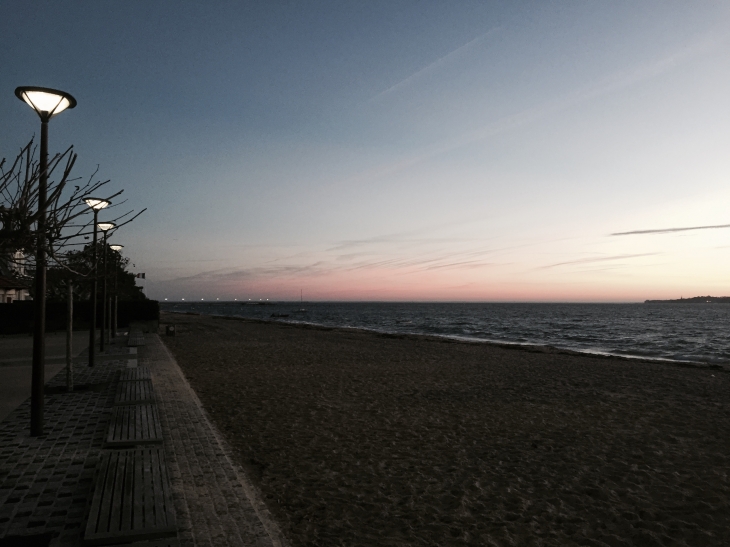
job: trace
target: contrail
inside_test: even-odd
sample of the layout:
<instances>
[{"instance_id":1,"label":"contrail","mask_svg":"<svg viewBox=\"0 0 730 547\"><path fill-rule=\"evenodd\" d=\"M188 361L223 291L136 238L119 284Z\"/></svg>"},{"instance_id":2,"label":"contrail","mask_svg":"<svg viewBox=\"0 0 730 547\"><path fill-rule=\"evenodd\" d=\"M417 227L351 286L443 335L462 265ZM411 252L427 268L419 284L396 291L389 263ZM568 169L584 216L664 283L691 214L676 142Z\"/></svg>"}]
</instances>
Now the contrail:
<instances>
[{"instance_id":1,"label":"contrail","mask_svg":"<svg viewBox=\"0 0 730 547\"><path fill-rule=\"evenodd\" d=\"M711 51L727 39L730 35L726 34L718 38L706 39L679 50L651 64L639 66L633 70L615 73L599 81L573 91L557 99L503 117L485 125L479 129L469 131L453 139L427 147L393 162L375 167L347 178L340 184L350 184L365 180L370 180L398 172L430 158L531 123L563 111L589 100L615 92L640 82L660 75L670 70L679 63L688 61L703 53ZM407 84L420 75L431 70L499 28L497 27L443 57L367 101L372 102Z\"/></svg>"},{"instance_id":2,"label":"contrail","mask_svg":"<svg viewBox=\"0 0 730 547\"><path fill-rule=\"evenodd\" d=\"M725 225L711 225L707 226L685 227L660 229L638 230L609 234L613 236L636 235L641 234L645 234L668 233L685 231L700 230L711 229L730 228L730 224Z\"/></svg>"},{"instance_id":3,"label":"contrail","mask_svg":"<svg viewBox=\"0 0 730 547\"><path fill-rule=\"evenodd\" d=\"M640 254L635 254L617 255L604 257L588 258L581 259L553 264L537 268L540 269L547 269L565 265L584 264L617 260L635 258L657 255L659 253L644 253Z\"/></svg>"},{"instance_id":4,"label":"contrail","mask_svg":"<svg viewBox=\"0 0 730 547\"><path fill-rule=\"evenodd\" d=\"M499 27L493 28L433 62L394 85L375 96L367 102L375 101L380 98L390 93L407 85L412 81L420 76L425 74L446 63L485 38L490 34L496 31Z\"/></svg>"}]
</instances>

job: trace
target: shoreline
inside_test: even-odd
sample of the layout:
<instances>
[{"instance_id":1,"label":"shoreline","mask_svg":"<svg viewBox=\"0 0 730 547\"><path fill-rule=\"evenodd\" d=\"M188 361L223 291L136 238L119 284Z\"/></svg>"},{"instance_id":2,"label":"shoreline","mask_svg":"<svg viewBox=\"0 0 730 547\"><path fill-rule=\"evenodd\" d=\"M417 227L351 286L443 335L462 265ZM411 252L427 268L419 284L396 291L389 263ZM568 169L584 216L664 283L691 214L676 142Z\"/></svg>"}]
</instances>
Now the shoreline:
<instances>
[{"instance_id":1,"label":"shoreline","mask_svg":"<svg viewBox=\"0 0 730 547\"><path fill-rule=\"evenodd\" d=\"M384 336L430 338L468 344L484 344L496 347L542 353L556 353L561 354L625 360L638 363L661 363L690 368L710 369L722 372L730 372L730 362L713 362L672 359L660 357L654 357L614 354L597 350L577 350L536 343L524 342L514 342L493 340L465 337L457 335L417 333L406 333L391 331L387 331L364 327L330 326L311 322L278 320L251 318L238 316L164 310L162 314L201 316L230 320L248 321L266 324L280 324L327 330L340 330L348 332L352 331L376 334Z\"/></svg>"},{"instance_id":2,"label":"shoreline","mask_svg":"<svg viewBox=\"0 0 730 547\"><path fill-rule=\"evenodd\" d=\"M730 529L730 378L712 369L676 366L646 360L641 367L626 359L460 342L432 336L389 334L239 318L167 314L161 319L176 322L176 336L163 338L210 416L293 546L318 545L502 545L631 544L723 545Z\"/></svg>"}]
</instances>

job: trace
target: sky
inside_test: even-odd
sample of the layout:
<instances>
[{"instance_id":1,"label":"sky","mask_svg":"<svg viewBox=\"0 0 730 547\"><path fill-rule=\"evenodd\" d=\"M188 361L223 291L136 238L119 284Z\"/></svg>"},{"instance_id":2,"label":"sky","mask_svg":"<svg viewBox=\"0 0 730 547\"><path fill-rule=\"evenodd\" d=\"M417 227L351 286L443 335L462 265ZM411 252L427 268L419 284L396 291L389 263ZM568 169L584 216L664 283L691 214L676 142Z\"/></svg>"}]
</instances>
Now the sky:
<instances>
[{"instance_id":1,"label":"sky","mask_svg":"<svg viewBox=\"0 0 730 547\"><path fill-rule=\"evenodd\" d=\"M0 156L10 159L41 128L37 116L13 95L16 86L35 85L71 92L79 104L49 122L51 152L73 145L78 157L74 175L110 179L110 192L123 189L127 208L148 211L114 235L151 298L174 300L299 300L447 301L624 302L730 293L730 6L727 2L619 1L510 2L460 1L277 2L93 1L9 1L0 4Z\"/></svg>"}]
</instances>

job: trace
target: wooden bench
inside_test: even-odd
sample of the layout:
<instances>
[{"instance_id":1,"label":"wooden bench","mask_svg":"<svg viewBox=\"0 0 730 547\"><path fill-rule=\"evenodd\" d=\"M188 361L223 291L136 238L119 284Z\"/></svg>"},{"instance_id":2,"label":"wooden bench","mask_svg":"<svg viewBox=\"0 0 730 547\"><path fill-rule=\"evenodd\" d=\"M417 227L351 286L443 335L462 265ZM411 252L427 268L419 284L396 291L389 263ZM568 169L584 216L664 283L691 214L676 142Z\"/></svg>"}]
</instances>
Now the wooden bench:
<instances>
[{"instance_id":1,"label":"wooden bench","mask_svg":"<svg viewBox=\"0 0 730 547\"><path fill-rule=\"evenodd\" d=\"M84 538L85 545L110 545L145 540L152 540L175 536L177 532L175 512L163 448L149 447L140 449L102 451L101 457Z\"/></svg>"},{"instance_id":2,"label":"wooden bench","mask_svg":"<svg viewBox=\"0 0 730 547\"><path fill-rule=\"evenodd\" d=\"M150 368L142 366L131 368L121 371L120 376L120 381L132 381L150 379L151 377Z\"/></svg>"},{"instance_id":3,"label":"wooden bench","mask_svg":"<svg viewBox=\"0 0 730 547\"><path fill-rule=\"evenodd\" d=\"M138 346L145 345L145 340L142 331L138 330L130 330L128 337L127 346L130 347L134 347Z\"/></svg>"},{"instance_id":4,"label":"wooden bench","mask_svg":"<svg viewBox=\"0 0 730 547\"><path fill-rule=\"evenodd\" d=\"M137 405L128 405L114 407L112 419L108 429L105 446L116 448L158 443L162 443L162 429L157 407L153 404L141 404Z\"/></svg>"},{"instance_id":5,"label":"wooden bench","mask_svg":"<svg viewBox=\"0 0 730 547\"><path fill-rule=\"evenodd\" d=\"M138 380L136 381L120 381L117 387L114 403L116 405L130 405L154 402L154 392L151 380Z\"/></svg>"}]
</instances>

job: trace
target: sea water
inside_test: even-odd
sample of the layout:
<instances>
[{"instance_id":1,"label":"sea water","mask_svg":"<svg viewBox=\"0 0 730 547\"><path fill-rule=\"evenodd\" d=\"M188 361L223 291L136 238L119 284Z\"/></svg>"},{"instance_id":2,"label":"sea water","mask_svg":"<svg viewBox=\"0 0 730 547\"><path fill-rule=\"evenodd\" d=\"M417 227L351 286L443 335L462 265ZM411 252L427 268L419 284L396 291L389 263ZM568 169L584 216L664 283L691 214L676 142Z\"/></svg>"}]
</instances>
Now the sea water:
<instances>
[{"instance_id":1,"label":"sea water","mask_svg":"<svg viewBox=\"0 0 730 547\"><path fill-rule=\"evenodd\" d=\"M466 340L545 346L584 352L632 357L712 363L730 363L730 304L567 304L493 303L381 303L311 302L279 302L262 305L238 302L162 302L162 311L186 312L338 327L358 328L387 333L427 334Z\"/></svg>"}]
</instances>

